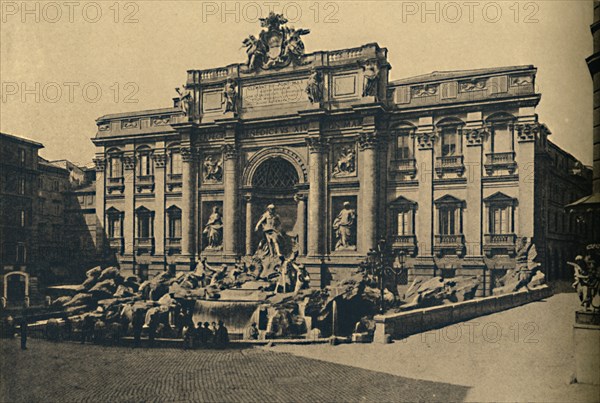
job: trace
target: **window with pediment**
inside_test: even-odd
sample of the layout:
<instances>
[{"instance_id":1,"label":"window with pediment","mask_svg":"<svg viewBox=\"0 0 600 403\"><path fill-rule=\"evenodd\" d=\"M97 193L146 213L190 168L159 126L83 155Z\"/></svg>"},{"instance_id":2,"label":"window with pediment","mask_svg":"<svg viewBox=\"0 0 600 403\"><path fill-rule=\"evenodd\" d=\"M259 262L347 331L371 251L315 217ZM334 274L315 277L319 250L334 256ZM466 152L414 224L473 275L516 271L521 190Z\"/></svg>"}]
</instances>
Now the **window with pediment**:
<instances>
[{"instance_id":1,"label":"window with pediment","mask_svg":"<svg viewBox=\"0 0 600 403\"><path fill-rule=\"evenodd\" d=\"M153 238L154 220L154 212L153 212L142 206L136 209L136 222L137 238L142 239L146 239Z\"/></svg>"},{"instance_id":2,"label":"window with pediment","mask_svg":"<svg viewBox=\"0 0 600 403\"><path fill-rule=\"evenodd\" d=\"M514 234L514 208L516 204L516 200L500 192L497 192L483 200L487 211L487 232L490 234Z\"/></svg>"},{"instance_id":3,"label":"window with pediment","mask_svg":"<svg viewBox=\"0 0 600 403\"><path fill-rule=\"evenodd\" d=\"M452 196L448 195L434 201L438 213L437 228L437 235L457 235L462 234L462 212L464 205L463 201Z\"/></svg>"}]
</instances>

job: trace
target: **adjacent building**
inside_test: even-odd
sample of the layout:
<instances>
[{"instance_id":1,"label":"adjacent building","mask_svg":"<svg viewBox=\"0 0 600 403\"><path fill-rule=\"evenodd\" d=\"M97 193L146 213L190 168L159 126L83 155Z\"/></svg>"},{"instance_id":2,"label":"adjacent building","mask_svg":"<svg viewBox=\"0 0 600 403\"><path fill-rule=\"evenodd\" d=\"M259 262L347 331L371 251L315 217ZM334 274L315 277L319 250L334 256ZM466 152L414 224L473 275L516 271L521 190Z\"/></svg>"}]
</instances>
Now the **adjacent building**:
<instances>
[{"instance_id":1,"label":"adjacent building","mask_svg":"<svg viewBox=\"0 0 600 403\"><path fill-rule=\"evenodd\" d=\"M86 269L111 257L96 248L97 224L95 209L95 185L90 174L69 161L49 161L39 156L38 151L44 145L24 138L2 133L0 137L0 237L1 251L0 268L2 276L3 297L7 303L28 301L34 303L42 301L37 290L47 285L81 279Z\"/></svg>"},{"instance_id":2,"label":"adjacent building","mask_svg":"<svg viewBox=\"0 0 600 403\"><path fill-rule=\"evenodd\" d=\"M37 142L0 132L0 268L2 276L3 298L15 300L29 299L29 285L32 275L35 276L34 264L36 256L35 240L36 236L34 213L36 209L39 173L38 166L38 151L44 146Z\"/></svg>"},{"instance_id":3,"label":"adjacent building","mask_svg":"<svg viewBox=\"0 0 600 403\"><path fill-rule=\"evenodd\" d=\"M558 210L550 199L552 185L566 190L563 201L574 200L589 191L589 170L549 141L550 131L534 111L542 96L535 92L536 68L530 65L434 73L389 82L388 50L373 43L350 49L303 54L276 39L287 29L274 19L259 38L266 53L249 53L249 62L206 70L188 70L186 83L170 108L106 115L97 119L96 152L96 212L106 235L105 243L115 252L122 268L144 278L170 267L189 271L201 255L214 264L229 263L267 248L274 230L281 233L281 247L297 249L316 286L363 260L367 252L383 237L402 256L409 280L417 276L477 276L486 284L481 291L488 295L499 277L514 265L514 255L523 237L537 243L541 265L550 277L559 277L564 262L549 263L549 259L567 259L573 239L558 235L563 227L552 227L546 220ZM557 159L563 166L552 166Z\"/></svg>"}]
</instances>

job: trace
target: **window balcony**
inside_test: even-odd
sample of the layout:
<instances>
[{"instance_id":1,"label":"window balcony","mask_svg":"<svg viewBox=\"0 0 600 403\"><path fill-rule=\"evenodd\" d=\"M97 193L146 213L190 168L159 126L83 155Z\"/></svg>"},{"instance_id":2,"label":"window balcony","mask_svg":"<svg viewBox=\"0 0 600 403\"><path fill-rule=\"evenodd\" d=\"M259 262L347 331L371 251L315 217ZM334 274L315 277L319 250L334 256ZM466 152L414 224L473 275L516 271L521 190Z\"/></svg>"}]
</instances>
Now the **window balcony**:
<instances>
[{"instance_id":1,"label":"window balcony","mask_svg":"<svg viewBox=\"0 0 600 403\"><path fill-rule=\"evenodd\" d=\"M403 175L408 175L413 180L416 176L416 160L413 158L409 159L400 159L392 160L390 166L390 170L395 173Z\"/></svg>"},{"instance_id":2,"label":"window balcony","mask_svg":"<svg viewBox=\"0 0 600 403\"><path fill-rule=\"evenodd\" d=\"M154 175L138 175L136 179L136 188L138 193L140 193L146 190L150 192L154 191Z\"/></svg>"},{"instance_id":3,"label":"window balcony","mask_svg":"<svg viewBox=\"0 0 600 403\"><path fill-rule=\"evenodd\" d=\"M124 178L122 177L111 177L107 178L107 192L110 194L116 191L122 193L123 193L124 189Z\"/></svg>"},{"instance_id":4,"label":"window balcony","mask_svg":"<svg viewBox=\"0 0 600 403\"><path fill-rule=\"evenodd\" d=\"M453 156L445 156L436 158L436 163L435 170L438 177L442 177L446 173L455 173L461 176L464 174L465 169L462 155L455 155Z\"/></svg>"},{"instance_id":5,"label":"window balcony","mask_svg":"<svg viewBox=\"0 0 600 403\"><path fill-rule=\"evenodd\" d=\"M167 177L167 188L170 193L179 189L180 191L182 184L182 174L168 174Z\"/></svg>"},{"instance_id":6,"label":"window balcony","mask_svg":"<svg viewBox=\"0 0 600 403\"><path fill-rule=\"evenodd\" d=\"M146 237L140 237L135 239L135 251L139 254L144 253L148 253L153 254L154 252L155 245L155 241L153 237L152 238Z\"/></svg>"},{"instance_id":7,"label":"window balcony","mask_svg":"<svg viewBox=\"0 0 600 403\"><path fill-rule=\"evenodd\" d=\"M401 250L405 251L409 255L415 255L417 250L416 235L396 235L391 239L393 240L392 245L393 250Z\"/></svg>"},{"instance_id":8,"label":"window balcony","mask_svg":"<svg viewBox=\"0 0 600 403\"><path fill-rule=\"evenodd\" d=\"M440 256L446 253L455 254L461 258L464 253L465 246L464 239L464 234L449 234L447 235L435 235L434 252Z\"/></svg>"},{"instance_id":9,"label":"window balcony","mask_svg":"<svg viewBox=\"0 0 600 403\"><path fill-rule=\"evenodd\" d=\"M511 233L509 234L484 234L484 242L483 249L485 254L489 257L495 254L507 254L514 257L516 248L516 235Z\"/></svg>"},{"instance_id":10,"label":"window balcony","mask_svg":"<svg viewBox=\"0 0 600 403\"><path fill-rule=\"evenodd\" d=\"M492 175L494 171L501 170L507 170L509 174L513 174L516 169L515 152L511 151L512 152L490 153L486 154L486 161L484 165L485 170L488 175Z\"/></svg>"},{"instance_id":11,"label":"window balcony","mask_svg":"<svg viewBox=\"0 0 600 403\"><path fill-rule=\"evenodd\" d=\"M110 238L108 239L109 243L109 247L117 253L119 254L123 254L124 244L124 240L121 236L116 238Z\"/></svg>"}]
</instances>

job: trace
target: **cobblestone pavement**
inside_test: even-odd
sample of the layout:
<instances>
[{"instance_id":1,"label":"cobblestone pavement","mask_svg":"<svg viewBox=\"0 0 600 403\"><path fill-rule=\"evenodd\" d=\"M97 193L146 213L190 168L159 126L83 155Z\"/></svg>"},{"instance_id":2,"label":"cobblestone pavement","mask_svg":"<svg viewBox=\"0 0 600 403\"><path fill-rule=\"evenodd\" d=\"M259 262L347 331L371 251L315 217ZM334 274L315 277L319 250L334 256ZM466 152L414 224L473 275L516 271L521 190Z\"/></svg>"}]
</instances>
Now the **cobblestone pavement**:
<instances>
[{"instance_id":1,"label":"cobblestone pavement","mask_svg":"<svg viewBox=\"0 0 600 403\"><path fill-rule=\"evenodd\" d=\"M333 349L317 345L304 346L278 345L269 351L287 352L303 357L320 359L329 362L354 366L358 368L376 370L404 377L469 386L465 401L495 401L572 402L577 401L600 402L600 388L587 385L571 384L574 368L573 333L574 313L580 304L575 293L563 293L552 296L548 299L426 333L415 335L392 344L350 344L340 345Z\"/></svg>"},{"instance_id":2,"label":"cobblestone pavement","mask_svg":"<svg viewBox=\"0 0 600 403\"><path fill-rule=\"evenodd\" d=\"M468 388L448 384L410 379L374 371L254 348L220 350L136 349L121 347L106 347L73 343L55 343L34 339L28 340L28 350L20 352L18 339L0 341L0 399L4 402L147 402L154 401L167 402L200 401L208 402L227 401L262 402L296 401L300 402L369 401L375 402L440 400L462 401ZM338 347L327 346L334 350Z\"/></svg>"}]
</instances>

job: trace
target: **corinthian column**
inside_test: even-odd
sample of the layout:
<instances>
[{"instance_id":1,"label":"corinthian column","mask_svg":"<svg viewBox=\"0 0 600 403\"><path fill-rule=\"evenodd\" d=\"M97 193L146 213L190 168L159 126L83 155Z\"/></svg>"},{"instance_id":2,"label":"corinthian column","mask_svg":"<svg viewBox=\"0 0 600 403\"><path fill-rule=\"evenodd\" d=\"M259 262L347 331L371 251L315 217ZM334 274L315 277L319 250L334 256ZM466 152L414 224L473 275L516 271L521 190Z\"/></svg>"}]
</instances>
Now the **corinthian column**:
<instances>
[{"instance_id":1,"label":"corinthian column","mask_svg":"<svg viewBox=\"0 0 600 403\"><path fill-rule=\"evenodd\" d=\"M296 224L298 239L298 251L300 256L303 256L305 253L305 217L306 211L305 195L301 194L297 194L293 197L297 203L297 219Z\"/></svg>"},{"instance_id":2,"label":"corinthian column","mask_svg":"<svg viewBox=\"0 0 600 403\"><path fill-rule=\"evenodd\" d=\"M232 257L237 255L238 249L237 240L238 240L236 223L238 222L238 174L237 163L238 153L235 145L227 144L223 147L224 169L224 190L223 213L223 247L224 255Z\"/></svg>"},{"instance_id":3,"label":"corinthian column","mask_svg":"<svg viewBox=\"0 0 600 403\"><path fill-rule=\"evenodd\" d=\"M182 229L181 254L185 256L194 256L196 251L195 248L195 203L197 191L196 184L196 167L194 155L194 150L188 147L181 147L182 163Z\"/></svg>"},{"instance_id":4,"label":"corinthian column","mask_svg":"<svg viewBox=\"0 0 600 403\"><path fill-rule=\"evenodd\" d=\"M360 170L360 178L359 213L361 217L362 228L359 228L360 240L358 250L365 255L371 248L375 248L376 244L377 223L377 136L375 132L362 134L359 138L359 148L362 154L362 166Z\"/></svg>"},{"instance_id":5,"label":"corinthian column","mask_svg":"<svg viewBox=\"0 0 600 403\"><path fill-rule=\"evenodd\" d=\"M326 140L320 137L310 137L306 139L309 150L309 184L308 207L308 257L315 257L321 256L325 253L324 242L325 226L326 224L323 213L325 209L325 177L324 156L327 151L327 145Z\"/></svg>"},{"instance_id":6,"label":"corinthian column","mask_svg":"<svg viewBox=\"0 0 600 403\"><path fill-rule=\"evenodd\" d=\"M252 235L253 231L252 214L252 196L250 195L245 196L246 202L246 224L245 243L246 255L250 256L253 254L252 245Z\"/></svg>"}]
</instances>

